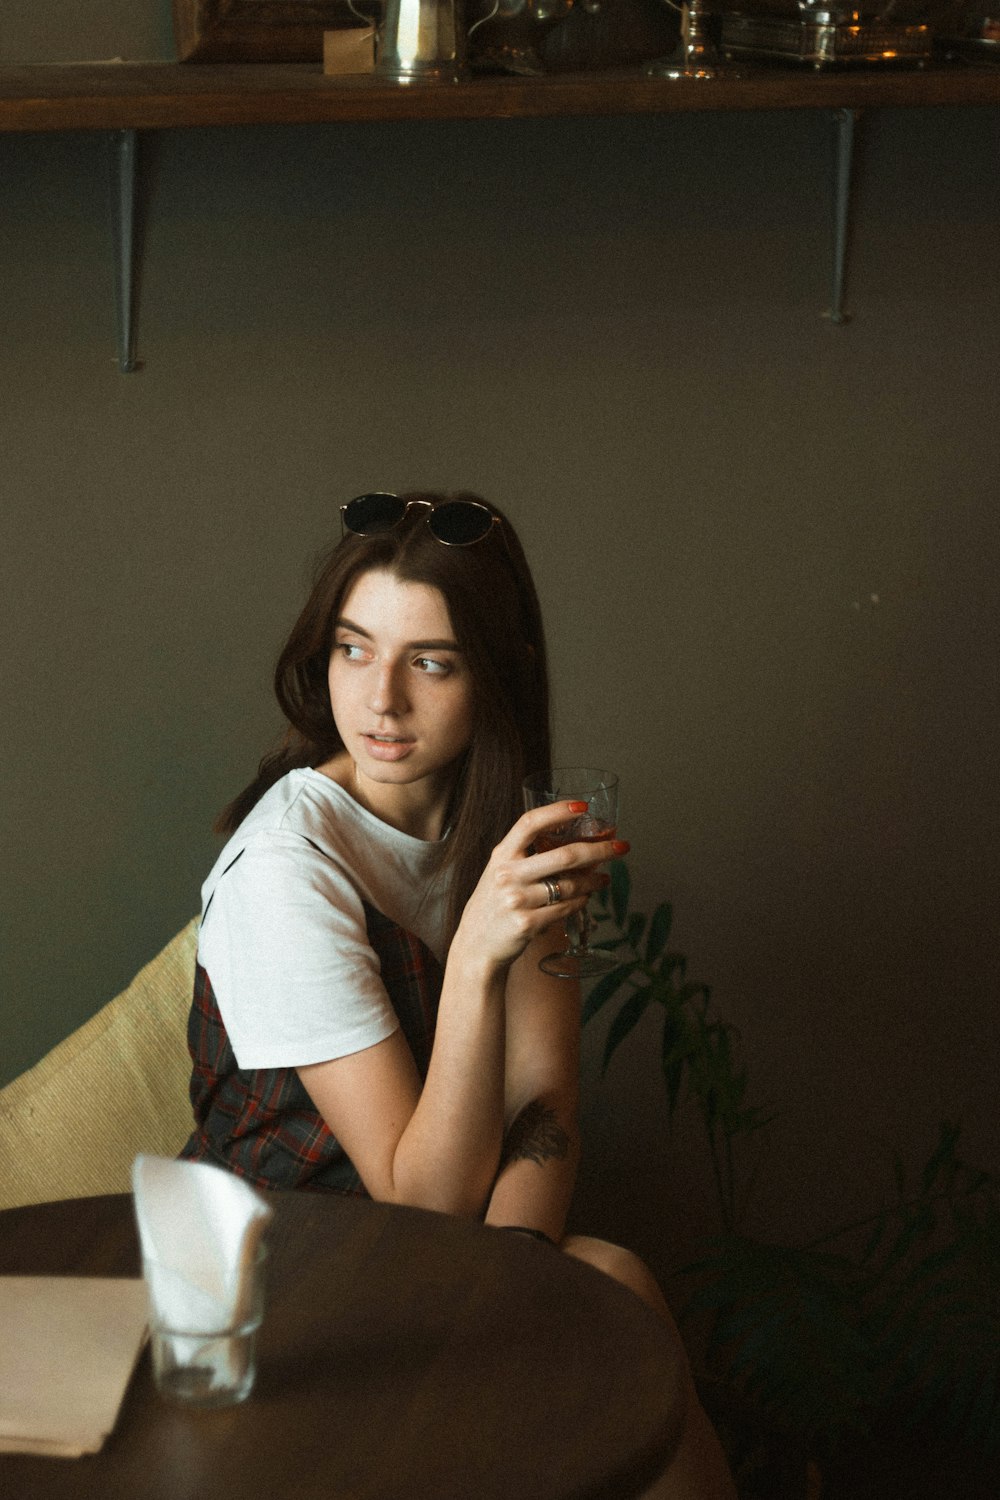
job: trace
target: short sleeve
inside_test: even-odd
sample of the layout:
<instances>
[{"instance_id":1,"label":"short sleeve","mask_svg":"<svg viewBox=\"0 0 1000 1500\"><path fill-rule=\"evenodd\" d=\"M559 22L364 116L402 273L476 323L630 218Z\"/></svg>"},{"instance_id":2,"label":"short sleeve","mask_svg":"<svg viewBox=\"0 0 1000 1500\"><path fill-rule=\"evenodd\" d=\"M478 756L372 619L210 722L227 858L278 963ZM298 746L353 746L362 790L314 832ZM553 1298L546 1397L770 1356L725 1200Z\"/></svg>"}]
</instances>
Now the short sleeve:
<instances>
[{"instance_id":1,"label":"short sleeve","mask_svg":"<svg viewBox=\"0 0 1000 1500\"><path fill-rule=\"evenodd\" d=\"M252 838L219 880L204 916L199 942L199 959L210 978L238 1065L243 1069L302 1066L357 1052L382 1041L398 1029L398 1021L381 979L379 961L368 940L361 898L340 865L299 834L269 831Z\"/></svg>"}]
</instances>

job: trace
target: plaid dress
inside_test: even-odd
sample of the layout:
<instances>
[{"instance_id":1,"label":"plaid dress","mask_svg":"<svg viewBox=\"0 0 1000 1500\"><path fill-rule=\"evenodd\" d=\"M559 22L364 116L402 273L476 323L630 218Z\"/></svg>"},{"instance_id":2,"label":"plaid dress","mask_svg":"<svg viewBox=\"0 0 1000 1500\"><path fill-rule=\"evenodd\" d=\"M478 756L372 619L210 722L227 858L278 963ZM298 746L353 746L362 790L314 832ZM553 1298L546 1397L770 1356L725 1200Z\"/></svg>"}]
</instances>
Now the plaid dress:
<instances>
[{"instance_id":1,"label":"plaid dress","mask_svg":"<svg viewBox=\"0 0 1000 1500\"><path fill-rule=\"evenodd\" d=\"M194 996L188 1023L188 1046L194 1063L190 1089L196 1127L179 1156L221 1165L259 1187L277 1189L305 1188L365 1195L358 1173L317 1110L294 1068L242 1070L238 1067L207 972L196 965ZM422 1080L427 1074L443 977L442 967L423 942L365 903L364 911L369 942L381 962L381 976Z\"/></svg>"}]
</instances>

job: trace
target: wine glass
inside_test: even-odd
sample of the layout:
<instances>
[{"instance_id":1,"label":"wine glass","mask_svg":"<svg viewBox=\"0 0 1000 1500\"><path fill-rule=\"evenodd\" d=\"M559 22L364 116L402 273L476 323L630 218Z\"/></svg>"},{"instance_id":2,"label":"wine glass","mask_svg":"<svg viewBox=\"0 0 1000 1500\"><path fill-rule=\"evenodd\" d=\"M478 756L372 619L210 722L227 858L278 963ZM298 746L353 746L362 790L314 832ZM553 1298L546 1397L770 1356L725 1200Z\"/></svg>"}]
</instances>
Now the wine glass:
<instances>
[{"instance_id":1,"label":"wine glass","mask_svg":"<svg viewBox=\"0 0 1000 1500\"><path fill-rule=\"evenodd\" d=\"M590 767L554 768L531 776L524 783L525 807L529 809L567 800L587 803L587 811L536 836L534 846L535 852L544 852L574 842L600 842L616 838L618 815L618 777L607 771ZM539 966L545 972L564 978L583 978L604 974L617 966L620 961L613 954L589 948L589 939L594 923L585 907L567 920L568 947L564 951L551 954L542 959Z\"/></svg>"}]
</instances>

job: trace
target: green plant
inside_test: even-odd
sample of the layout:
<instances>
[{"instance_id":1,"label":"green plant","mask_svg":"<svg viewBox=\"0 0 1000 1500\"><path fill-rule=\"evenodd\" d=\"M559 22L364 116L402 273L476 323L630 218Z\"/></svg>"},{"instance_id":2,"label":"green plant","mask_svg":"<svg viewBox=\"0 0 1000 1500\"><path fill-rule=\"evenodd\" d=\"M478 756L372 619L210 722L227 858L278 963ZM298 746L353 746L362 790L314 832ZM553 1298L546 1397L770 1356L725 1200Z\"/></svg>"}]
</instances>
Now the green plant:
<instances>
[{"instance_id":1,"label":"green plant","mask_svg":"<svg viewBox=\"0 0 1000 1500\"><path fill-rule=\"evenodd\" d=\"M588 1021L617 996L621 1002L607 1033L604 1068L650 1006L662 1007L661 1057L669 1122L685 1096L700 1112L719 1196L722 1231L681 1274L695 1285L681 1316L708 1318L707 1347L711 1373L764 1408L783 1429L805 1439L815 1453L830 1453L849 1437L890 1427L912 1431L932 1424L938 1433L997 1451L1000 1447L1000 1179L967 1164L958 1154L959 1126L945 1121L929 1158L913 1183L897 1160L894 1198L869 1215L799 1247L764 1243L738 1231L738 1141L763 1129L772 1117L747 1102L748 1084L735 1029L713 1011L708 986L686 980L686 959L668 948L672 909L661 903L649 919L631 910L628 868L616 861L601 916L616 932L600 944L622 954L622 964L592 987L583 1012Z\"/></svg>"},{"instance_id":2,"label":"green plant","mask_svg":"<svg viewBox=\"0 0 1000 1500\"><path fill-rule=\"evenodd\" d=\"M623 953L622 964L595 984L585 1000L583 1019L587 1023L623 989L628 989L607 1034L602 1066L605 1070L618 1047L651 1007L663 1009L660 1054L670 1122L686 1089L696 1102L703 1120L724 1233L734 1231L738 1215L736 1157L737 1140L761 1130L772 1118L760 1108L747 1103L747 1074L739 1061L736 1029L714 1013L708 985L687 979L687 958L668 947L672 924L672 907L668 902L658 905L650 918L630 910L630 877L626 862L618 860L611 864L611 885L596 901L598 920L616 926L618 936L602 938L598 946Z\"/></svg>"}]
</instances>

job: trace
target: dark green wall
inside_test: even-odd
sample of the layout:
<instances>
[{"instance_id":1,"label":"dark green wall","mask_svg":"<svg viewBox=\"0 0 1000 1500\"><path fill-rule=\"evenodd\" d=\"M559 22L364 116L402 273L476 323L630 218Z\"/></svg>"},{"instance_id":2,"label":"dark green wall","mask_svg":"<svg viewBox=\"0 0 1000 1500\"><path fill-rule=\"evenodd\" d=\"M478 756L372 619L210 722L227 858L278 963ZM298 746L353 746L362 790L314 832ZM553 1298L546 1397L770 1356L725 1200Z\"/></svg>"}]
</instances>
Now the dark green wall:
<instances>
[{"instance_id":1,"label":"dark green wall","mask_svg":"<svg viewBox=\"0 0 1000 1500\"><path fill-rule=\"evenodd\" d=\"M214 811L245 781L277 725L268 673L314 554L334 533L336 504L367 487L472 486L506 507L522 529L549 615L560 756L609 762L621 771L639 900L673 899L677 942L743 1035L756 1096L779 1107L754 1205L757 1226L790 1233L866 1205L887 1180L892 1154L922 1157L943 1114L965 1118L968 1152L985 1163L996 1155L997 835L998 122L995 110L877 111L863 121L847 327L827 323L831 123L820 113L188 131L144 139L146 209L137 376L116 371L103 137L81 134L0 137L0 470L3 480L4 707L2 1077L14 1076L112 996L197 908ZM649 1027L598 1077L599 1027L588 1043L588 1163L581 1186L580 1220L635 1243L655 1261L707 1221L711 1195L700 1147L685 1125L669 1154ZM157 12L131 55L164 30Z\"/></svg>"}]
</instances>

